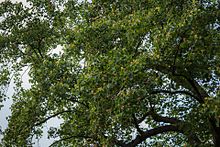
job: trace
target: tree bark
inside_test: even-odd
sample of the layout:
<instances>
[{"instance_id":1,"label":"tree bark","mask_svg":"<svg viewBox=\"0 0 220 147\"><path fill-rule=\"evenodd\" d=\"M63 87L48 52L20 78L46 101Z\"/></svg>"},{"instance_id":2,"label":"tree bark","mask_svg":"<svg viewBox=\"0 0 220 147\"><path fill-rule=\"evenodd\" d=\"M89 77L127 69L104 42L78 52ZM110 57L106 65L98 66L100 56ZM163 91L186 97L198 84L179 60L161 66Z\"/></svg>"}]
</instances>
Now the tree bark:
<instances>
[{"instance_id":1,"label":"tree bark","mask_svg":"<svg viewBox=\"0 0 220 147\"><path fill-rule=\"evenodd\" d=\"M220 127L218 126L217 125L217 120L214 118L210 118L209 121L211 125L212 128L210 129L212 129L213 139L215 147L220 147Z\"/></svg>"},{"instance_id":2,"label":"tree bark","mask_svg":"<svg viewBox=\"0 0 220 147\"><path fill-rule=\"evenodd\" d=\"M164 133L169 132L178 132L180 131L178 127L177 126L169 125L165 125L167 126L162 126L149 130L144 132L140 135L137 136L134 140L127 144L126 143L126 147L134 147L142 142L148 138L155 135Z\"/></svg>"}]
</instances>

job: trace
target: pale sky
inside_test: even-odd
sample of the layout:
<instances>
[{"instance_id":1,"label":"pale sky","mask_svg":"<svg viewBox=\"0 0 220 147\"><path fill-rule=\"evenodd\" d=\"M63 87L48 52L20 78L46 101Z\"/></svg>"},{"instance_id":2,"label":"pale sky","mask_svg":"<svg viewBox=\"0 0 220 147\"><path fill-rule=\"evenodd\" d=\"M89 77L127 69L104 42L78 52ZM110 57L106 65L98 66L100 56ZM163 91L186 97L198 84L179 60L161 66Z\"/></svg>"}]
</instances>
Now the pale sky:
<instances>
[{"instance_id":1,"label":"pale sky","mask_svg":"<svg viewBox=\"0 0 220 147\"><path fill-rule=\"evenodd\" d=\"M51 127L58 127L61 122L61 120L60 120L56 118L49 120L44 126L44 134L42 138L38 141L36 140L33 142L37 143L33 146L36 147L47 147L54 141L52 140L48 140L47 137L47 133L46 133L50 126ZM9 99L3 103L4 105L4 106L0 111L0 115L1 117L0 122L0 126L1 126L3 130L7 127L8 121L7 123L6 117L10 115L11 114L10 107L12 103L12 101L13 100ZM23 87L28 88L30 88L30 83L29 85L28 78L29 80L28 72L25 72L25 73L22 78L23 83ZM14 84L12 80L8 90L7 94L10 98L12 96L14 92L13 88ZM25 68L23 71L24 71L27 69ZM0 139L2 137L1 135Z\"/></svg>"},{"instance_id":2,"label":"pale sky","mask_svg":"<svg viewBox=\"0 0 220 147\"><path fill-rule=\"evenodd\" d=\"M47 147L54 141L52 140L48 140L47 137L47 133L46 133L50 126L51 127L58 127L61 122L61 120L60 120L56 118L49 120L44 126L44 134L42 138L38 141L36 140L34 141L35 143L34 147ZM6 117L10 115L11 114L10 107L12 103L12 99L9 98L9 99L4 102L4 106L0 111L0 118L1 116L0 123L1 129L3 130L7 127L8 123L6 119ZM29 79L28 72L25 72L23 76L22 77L23 85L26 89L30 88L30 84L28 80ZM11 97L12 96L14 92L13 88L14 84L12 80L11 82L7 92L7 96ZM55 49L51 52L53 53L57 53L62 52L61 46L57 46L59 47ZM13 2L23 2L25 6L26 4L26 0L10 0ZM4 0L0 0L0 2L6 1ZM24 71L27 69L25 68L22 70ZM1 134L0 136L0 140L2 138Z\"/></svg>"}]
</instances>

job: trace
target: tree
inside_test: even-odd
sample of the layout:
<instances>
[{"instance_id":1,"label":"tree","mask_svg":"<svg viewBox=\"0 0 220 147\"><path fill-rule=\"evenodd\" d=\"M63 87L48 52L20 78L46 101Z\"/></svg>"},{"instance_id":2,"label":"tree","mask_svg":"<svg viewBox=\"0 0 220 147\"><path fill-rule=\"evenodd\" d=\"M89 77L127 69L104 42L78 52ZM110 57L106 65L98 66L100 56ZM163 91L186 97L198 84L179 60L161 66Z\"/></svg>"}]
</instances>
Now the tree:
<instances>
[{"instance_id":1,"label":"tree","mask_svg":"<svg viewBox=\"0 0 220 147\"><path fill-rule=\"evenodd\" d=\"M32 144L32 138L42 136L42 127L50 118L58 117L64 121L59 128L50 128L49 137L59 138L50 146L136 146L140 145L155 146L220 146L220 98L219 84L220 70L220 51L219 46L220 34L219 29L220 24L219 1L195 0L183 0L151 1L141 0L137 2L131 0L111 1L96 0L89 2L65 1L61 0L56 2L48 1L30 0L31 7L24 7L21 3L13 4L7 1L1 4L1 15L6 17L1 23L2 34L1 32L1 64L6 65L13 65L12 68L5 66L4 82L11 73L15 73L17 91L13 98L12 115L9 120L9 127L4 131L3 146L27 146ZM30 67L29 73L31 85L30 89L22 88L19 74L22 67ZM57 45L63 45L63 54L53 54L49 52Z\"/></svg>"}]
</instances>

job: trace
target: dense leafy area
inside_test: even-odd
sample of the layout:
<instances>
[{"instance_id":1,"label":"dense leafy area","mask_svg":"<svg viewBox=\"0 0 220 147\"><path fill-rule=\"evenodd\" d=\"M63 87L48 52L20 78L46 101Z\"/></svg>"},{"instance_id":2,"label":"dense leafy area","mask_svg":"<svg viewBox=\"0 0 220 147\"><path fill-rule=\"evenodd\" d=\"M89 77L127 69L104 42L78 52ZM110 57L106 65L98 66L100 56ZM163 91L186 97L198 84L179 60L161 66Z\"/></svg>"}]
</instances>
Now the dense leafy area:
<instances>
[{"instance_id":1,"label":"dense leafy area","mask_svg":"<svg viewBox=\"0 0 220 147\"><path fill-rule=\"evenodd\" d=\"M220 146L220 98L219 84L220 70L220 22L219 0L168 0L164 1L142 0L137 1L129 0L114 1L94 0L92 2L67 0L48 1L40 0L28 0L29 5L25 6L20 3L12 3L8 1L1 3L0 11L1 19L0 54L1 68L0 83L2 87L2 94L1 101L5 98L4 93L5 87L10 81L10 76L14 77L16 84L16 92L13 97L12 114L10 118L8 127L4 132L4 137L2 141L2 146L32 146L34 137L42 136L42 126L50 119L57 117L63 121L59 128L50 128L48 136L57 140L50 146L142 146ZM29 72L31 88L27 89L22 88L21 72L24 67L29 67ZM60 44L63 48L62 53L58 54L52 52Z\"/></svg>"}]
</instances>

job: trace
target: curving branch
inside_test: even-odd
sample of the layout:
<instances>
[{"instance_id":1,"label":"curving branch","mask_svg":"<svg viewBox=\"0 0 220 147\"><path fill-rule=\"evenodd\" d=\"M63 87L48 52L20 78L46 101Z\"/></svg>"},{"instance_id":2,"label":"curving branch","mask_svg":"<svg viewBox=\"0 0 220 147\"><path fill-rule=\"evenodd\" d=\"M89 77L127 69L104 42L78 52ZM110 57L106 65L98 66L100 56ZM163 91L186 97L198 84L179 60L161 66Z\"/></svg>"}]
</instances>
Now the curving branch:
<instances>
[{"instance_id":1,"label":"curving branch","mask_svg":"<svg viewBox=\"0 0 220 147\"><path fill-rule=\"evenodd\" d=\"M176 73L172 75L177 76L179 76L184 78L189 84L192 88L193 92L198 96L196 97L195 97L198 102L200 103L204 103L205 96L206 97L208 97L209 96L205 90L193 79L186 76L187 75L179 74Z\"/></svg>"},{"instance_id":2,"label":"curving branch","mask_svg":"<svg viewBox=\"0 0 220 147\"><path fill-rule=\"evenodd\" d=\"M145 140L150 137L163 133L175 131L173 132L182 132L179 128L178 126L171 125L167 125L165 126L161 126L144 132L143 133L142 135L137 135L137 137L129 143L125 145L127 146L125 147L133 147L137 145Z\"/></svg>"},{"instance_id":3,"label":"curving branch","mask_svg":"<svg viewBox=\"0 0 220 147\"><path fill-rule=\"evenodd\" d=\"M32 126L38 126L46 122L50 119L55 117L64 113L73 112L72 110L65 110L67 111L62 111L52 115L37 123Z\"/></svg>"},{"instance_id":4,"label":"curving branch","mask_svg":"<svg viewBox=\"0 0 220 147\"><path fill-rule=\"evenodd\" d=\"M180 83L179 79L174 79L174 81L178 83L184 87L185 88L191 91L193 93L185 93L184 91L185 94L190 95L200 103L204 103L204 98L209 96L205 90L200 86L198 82L197 82L192 78L190 78L190 76L187 72L186 70L181 70L181 68L177 66L175 66L175 71L173 71L173 69L169 67L157 64L151 64L151 67L147 67L153 69L168 75L175 77L181 77L184 81L188 83L187 86ZM172 80L172 77L171 78Z\"/></svg>"},{"instance_id":5,"label":"curving branch","mask_svg":"<svg viewBox=\"0 0 220 147\"><path fill-rule=\"evenodd\" d=\"M172 124L177 124L184 123L184 122L175 118L171 117L167 117L161 116L155 113L151 113L153 114L151 115L154 121L159 122L169 123Z\"/></svg>"},{"instance_id":6,"label":"curving branch","mask_svg":"<svg viewBox=\"0 0 220 147\"><path fill-rule=\"evenodd\" d=\"M188 125L182 120L172 117L167 117L161 116L154 111L156 110L151 109L147 114L152 117L153 120L157 122L169 123L169 125L164 126L160 126L156 128L149 130L145 132L139 128L138 120L136 119L134 113L132 116L134 120L134 123L135 127L139 133L139 134L136 138L136 139L129 143L123 146L131 146L131 147L135 146L148 138L152 136L154 136L161 133L164 133L172 131L181 133L185 135L188 139L189 144L194 145L199 145L201 144L201 140L198 137L194 132L189 132L187 128Z\"/></svg>"}]
</instances>

